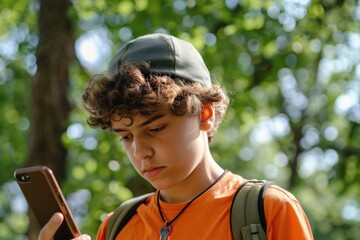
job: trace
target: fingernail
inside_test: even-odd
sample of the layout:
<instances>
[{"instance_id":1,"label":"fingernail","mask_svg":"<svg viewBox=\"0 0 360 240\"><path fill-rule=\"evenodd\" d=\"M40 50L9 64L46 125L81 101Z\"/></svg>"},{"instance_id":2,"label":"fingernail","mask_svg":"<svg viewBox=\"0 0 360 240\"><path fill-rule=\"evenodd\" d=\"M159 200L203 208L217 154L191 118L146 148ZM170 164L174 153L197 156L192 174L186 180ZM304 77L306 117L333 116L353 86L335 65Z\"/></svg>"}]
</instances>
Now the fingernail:
<instances>
[{"instance_id":1,"label":"fingernail","mask_svg":"<svg viewBox=\"0 0 360 240\"><path fill-rule=\"evenodd\" d=\"M58 213L54 214L54 215L52 219L53 222L57 224L62 222L63 218L63 215L61 213Z\"/></svg>"},{"instance_id":2,"label":"fingernail","mask_svg":"<svg viewBox=\"0 0 360 240\"><path fill-rule=\"evenodd\" d=\"M89 235L85 234L80 236L82 237L78 240L91 240L91 237Z\"/></svg>"}]
</instances>

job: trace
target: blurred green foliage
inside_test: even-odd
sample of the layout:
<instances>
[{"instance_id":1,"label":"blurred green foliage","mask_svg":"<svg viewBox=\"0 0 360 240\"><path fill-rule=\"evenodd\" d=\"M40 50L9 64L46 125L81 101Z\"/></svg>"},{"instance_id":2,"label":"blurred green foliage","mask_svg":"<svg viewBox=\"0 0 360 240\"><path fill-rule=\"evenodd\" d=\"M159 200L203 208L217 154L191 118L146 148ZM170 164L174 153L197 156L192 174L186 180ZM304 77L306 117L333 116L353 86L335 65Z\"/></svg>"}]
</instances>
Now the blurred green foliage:
<instances>
[{"instance_id":1,"label":"blurred green foliage","mask_svg":"<svg viewBox=\"0 0 360 240\"><path fill-rule=\"evenodd\" d=\"M67 132L62 137L68 151L68 178L63 187L83 231L94 236L102 218L120 202L142 192L151 190L136 174L122 151L118 140L111 133L89 128L86 123L86 115L81 102L81 94L85 83L92 74L106 71L106 66L111 57L124 42L141 35L156 32L164 32L172 34L192 42L202 54L213 75L214 81L224 85L232 100L228 113L212 146L214 156L223 166L248 178L267 178L293 192L301 202L311 222L316 239L355 239L360 233L360 204L359 200L360 158L360 6L358 1L325 0L309 1L286 0L282 1L194 0L159 0L87 1L73 0L69 15L73 20L79 64L73 64L71 70L71 89L69 96L73 107ZM0 3L0 163L2 168L0 178L0 239L22 239L28 224L24 202L12 178L15 169L23 166L27 158L29 130L31 126L29 99L30 95L30 82L36 70L35 52L38 41L37 16L39 8L38 1L21 0L15 1L5 0Z\"/></svg>"}]
</instances>

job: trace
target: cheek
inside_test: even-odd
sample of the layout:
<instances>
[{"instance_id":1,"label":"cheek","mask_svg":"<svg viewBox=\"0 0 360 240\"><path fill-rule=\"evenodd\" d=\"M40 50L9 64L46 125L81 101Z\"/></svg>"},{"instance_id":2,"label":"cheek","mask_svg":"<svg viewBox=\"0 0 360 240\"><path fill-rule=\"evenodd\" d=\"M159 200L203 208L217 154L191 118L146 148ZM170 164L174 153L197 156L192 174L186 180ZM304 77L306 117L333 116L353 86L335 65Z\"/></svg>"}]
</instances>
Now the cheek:
<instances>
[{"instance_id":1,"label":"cheek","mask_svg":"<svg viewBox=\"0 0 360 240\"><path fill-rule=\"evenodd\" d=\"M188 131L175 141L168 144L164 149L171 162L179 167L183 167L187 168L192 166L189 165L196 165L199 160L201 159L203 151L202 147L203 145L200 132L195 129L188 129Z\"/></svg>"},{"instance_id":2,"label":"cheek","mask_svg":"<svg viewBox=\"0 0 360 240\"><path fill-rule=\"evenodd\" d=\"M133 151L130 147L124 146L123 145L123 149L124 149L128 159L137 172L140 173L141 165L141 163L134 158Z\"/></svg>"},{"instance_id":3,"label":"cheek","mask_svg":"<svg viewBox=\"0 0 360 240\"><path fill-rule=\"evenodd\" d=\"M128 158L131 164L136 171L140 176L142 176L141 171L141 163L140 161L136 161L134 158L130 158L129 154L128 157Z\"/></svg>"}]
</instances>

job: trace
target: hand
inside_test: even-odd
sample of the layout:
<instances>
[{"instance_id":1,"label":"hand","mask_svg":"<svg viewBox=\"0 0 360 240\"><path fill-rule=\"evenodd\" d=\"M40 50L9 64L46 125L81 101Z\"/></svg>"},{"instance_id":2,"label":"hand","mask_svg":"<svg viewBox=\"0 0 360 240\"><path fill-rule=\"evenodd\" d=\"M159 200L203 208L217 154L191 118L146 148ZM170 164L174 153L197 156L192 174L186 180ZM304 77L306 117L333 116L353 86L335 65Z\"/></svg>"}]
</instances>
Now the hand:
<instances>
[{"instance_id":1,"label":"hand","mask_svg":"<svg viewBox=\"0 0 360 240\"><path fill-rule=\"evenodd\" d=\"M71 240L91 240L91 237L90 236L86 234L83 234L79 236Z\"/></svg>"},{"instance_id":2,"label":"hand","mask_svg":"<svg viewBox=\"0 0 360 240\"><path fill-rule=\"evenodd\" d=\"M39 240L52 240L54 235L64 219L63 215L60 213L55 213L45 226L41 229L38 239ZM75 240L91 240L90 236L84 234L72 239Z\"/></svg>"},{"instance_id":3,"label":"hand","mask_svg":"<svg viewBox=\"0 0 360 240\"><path fill-rule=\"evenodd\" d=\"M47 223L41 230L39 235L38 240L52 240L57 230L60 226L64 218L62 214L60 213L55 213Z\"/></svg>"}]
</instances>

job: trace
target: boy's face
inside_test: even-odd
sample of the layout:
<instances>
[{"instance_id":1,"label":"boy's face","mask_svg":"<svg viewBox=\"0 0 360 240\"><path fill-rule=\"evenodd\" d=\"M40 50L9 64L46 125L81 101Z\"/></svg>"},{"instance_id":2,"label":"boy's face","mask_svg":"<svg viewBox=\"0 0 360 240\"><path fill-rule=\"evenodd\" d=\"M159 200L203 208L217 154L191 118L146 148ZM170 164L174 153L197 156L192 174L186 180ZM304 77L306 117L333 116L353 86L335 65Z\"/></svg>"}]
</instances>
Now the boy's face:
<instances>
[{"instance_id":1,"label":"boy's face","mask_svg":"<svg viewBox=\"0 0 360 240\"><path fill-rule=\"evenodd\" d=\"M128 118L124 118L119 121L112 121L112 130L121 138L122 144L128 157L138 173L156 188L161 190L170 189L174 187L181 186L181 183L203 162L206 157L206 149L208 149L207 135L206 131L202 131L201 116L176 116L169 110L157 112L150 116L144 116L140 114L132 116L133 123L129 125L132 121Z\"/></svg>"}]
</instances>

